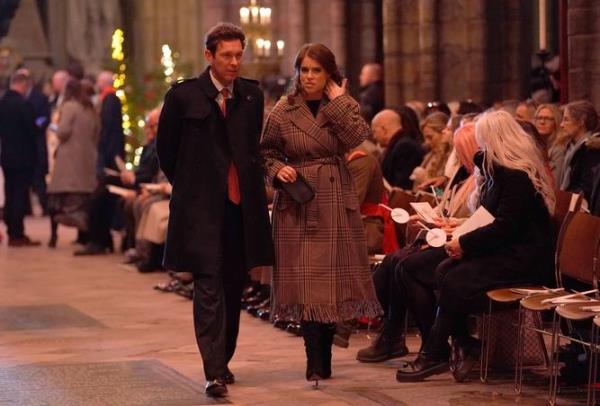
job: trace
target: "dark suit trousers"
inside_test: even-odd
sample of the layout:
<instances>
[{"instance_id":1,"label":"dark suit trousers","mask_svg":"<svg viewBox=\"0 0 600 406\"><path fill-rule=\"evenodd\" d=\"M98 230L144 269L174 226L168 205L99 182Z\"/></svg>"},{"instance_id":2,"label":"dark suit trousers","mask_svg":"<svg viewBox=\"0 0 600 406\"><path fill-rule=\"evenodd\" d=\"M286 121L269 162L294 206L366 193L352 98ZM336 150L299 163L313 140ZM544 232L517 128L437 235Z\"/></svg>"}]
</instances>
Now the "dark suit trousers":
<instances>
[{"instance_id":1,"label":"dark suit trousers","mask_svg":"<svg viewBox=\"0 0 600 406\"><path fill-rule=\"evenodd\" d=\"M206 379L211 380L221 377L225 374L227 366L234 354L239 330L239 323L241 307L241 296L244 285L247 280L247 271L245 265L243 243L243 232L241 208L227 201L225 205L225 213L223 222L221 246L221 256L214 273L210 275L194 275L194 296L193 303L195 335L202 358Z\"/></svg>"},{"instance_id":2,"label":"dark suit trousers","mask_svg":"<svg viewBox=\"0 0 600 406\"><path fill-rule=\"evenodd\" d=\"M4 178L5 199L4 214L4 221L7 227L7 232L10 239L19 238L24 237L24 219L28 207L29 191L32 181L33 173L33 169L17 169L3 168Z\"/></svg>"}]
</instances>

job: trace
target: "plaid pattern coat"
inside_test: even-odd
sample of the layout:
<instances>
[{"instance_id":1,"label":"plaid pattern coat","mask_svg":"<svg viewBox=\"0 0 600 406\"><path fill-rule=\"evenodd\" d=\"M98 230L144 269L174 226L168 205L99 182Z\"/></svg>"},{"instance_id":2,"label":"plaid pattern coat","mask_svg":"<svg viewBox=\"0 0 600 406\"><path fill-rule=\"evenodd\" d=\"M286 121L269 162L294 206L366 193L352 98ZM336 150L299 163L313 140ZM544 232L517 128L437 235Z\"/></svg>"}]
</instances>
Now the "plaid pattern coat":
<instances>
[{"instance_id":1,"label":"plaid pattern coat","mask_svg":"<svg viewBox=\"0 0 600 406\"><path fill-rule=\"evenodd\" d=\"M316 191L315 198L305 205L296 204L282 189L276 192L273 210L273 232L276 254L276 262L273 273L273 314L287 319L291 318L323 322L334 322L365 316L374 317L382 312L376 298L370 274L366 243L357 196L351 175L344 161L344 153L361 143L369 133L369 128L360 115L357 102L348 95L342 95L331 101L323 101L315 118L301 97L287 97L278 102L269 116L261 140L261 148L265 163L267 176L272 183L280 169L287 165L294 167Z\"/></svg>"}]
</instances>

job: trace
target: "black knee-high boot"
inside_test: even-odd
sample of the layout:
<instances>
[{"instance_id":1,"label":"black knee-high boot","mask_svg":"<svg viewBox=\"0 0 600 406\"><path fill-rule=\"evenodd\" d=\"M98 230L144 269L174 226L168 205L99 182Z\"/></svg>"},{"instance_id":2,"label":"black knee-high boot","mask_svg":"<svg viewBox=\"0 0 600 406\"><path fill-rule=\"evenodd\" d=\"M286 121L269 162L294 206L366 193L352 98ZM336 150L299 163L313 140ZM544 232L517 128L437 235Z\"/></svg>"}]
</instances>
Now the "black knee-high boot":
<instances>
[{"instance_id":1,"label":"black knee-high boot","mask_svg":"<svg viewBox=\"0 0 600 406\"><path fill-rule=\"evenodd\" d=\"M302 321L301 325L307 359L306 378L309 381L316 381L324 379L325 373L323 369L324 364L323 353L324 344L322 336L322 330L321 323L309 321Z\"/></svg>"},{"instance_id":2,"label":"black knee-high boot","mask_svg":"<svg viewBox=\"0 0 600 406\"><path fill-rule=\"evenodd\" d=\"M332 371L331 365L332 355L332 346L334 337L336 330L335 324L327 324L323 323L321 326L322 335L321 336L322 343L323 363L323 374L322 378L327 379L331 377Z\"/></svg>"}]
</instances>

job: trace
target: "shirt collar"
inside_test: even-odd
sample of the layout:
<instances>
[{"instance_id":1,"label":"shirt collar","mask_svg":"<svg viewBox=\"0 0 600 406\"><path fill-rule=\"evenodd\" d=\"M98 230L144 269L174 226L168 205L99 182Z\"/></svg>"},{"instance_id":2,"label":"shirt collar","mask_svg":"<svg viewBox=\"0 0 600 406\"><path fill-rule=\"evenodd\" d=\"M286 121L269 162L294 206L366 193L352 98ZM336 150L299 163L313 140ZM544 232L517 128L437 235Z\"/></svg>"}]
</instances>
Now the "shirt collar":
<instances>
[{"instance_id":1,"label":"shirt collar","mask_svg":"<svg viewBox=\"0 0 600 406\"><path fill-rule=\"evenodd\" d=\"M209 71L210 77L212 82L220 95L223 88L227 88L229 91L230 95L233 95L233 81L227 86L223 86L216 78L213 74L211 69L209 69Z\"/></svg>"}]
</instances>

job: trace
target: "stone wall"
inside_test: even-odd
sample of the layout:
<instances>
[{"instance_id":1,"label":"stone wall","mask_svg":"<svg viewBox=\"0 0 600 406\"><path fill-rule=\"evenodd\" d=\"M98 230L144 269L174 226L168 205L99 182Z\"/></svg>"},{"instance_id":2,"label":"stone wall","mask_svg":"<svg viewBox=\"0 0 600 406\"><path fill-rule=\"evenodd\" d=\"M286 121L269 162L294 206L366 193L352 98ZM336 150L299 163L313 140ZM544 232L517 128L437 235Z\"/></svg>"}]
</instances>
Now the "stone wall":
<instances>
[{"instance_id":1,"label":"stone wall","mask_svg":"<svg viewBox=\"0 0 600 406\"><path fill-rule=\"evenodd\" d=\"M600 107L600 49L598 45L600 41L600 1L594 0L569 0L568 5L567 17L568 53L569 100L589 99L596 107Z\"/></svg>"},{"instance_id":2,"label":"stone wall","mask_svg":"<svg viewBox=\"0 0 600 406\"><path fill-rule=\"evenodd\" d=\"M530 4L523 0L488 1L478 0L456 0L451 2L435 0L383 0L383 28L386 98L387 105L394 106L415 99L424 101L437 100L458 100L466 98L487 102L510 98L520 98L525 96L529 69L530 41L520 39L528 37L526 30L531 30Z\"/></svg>"}]
</instances>

